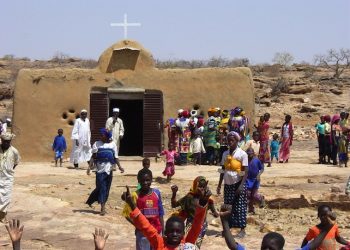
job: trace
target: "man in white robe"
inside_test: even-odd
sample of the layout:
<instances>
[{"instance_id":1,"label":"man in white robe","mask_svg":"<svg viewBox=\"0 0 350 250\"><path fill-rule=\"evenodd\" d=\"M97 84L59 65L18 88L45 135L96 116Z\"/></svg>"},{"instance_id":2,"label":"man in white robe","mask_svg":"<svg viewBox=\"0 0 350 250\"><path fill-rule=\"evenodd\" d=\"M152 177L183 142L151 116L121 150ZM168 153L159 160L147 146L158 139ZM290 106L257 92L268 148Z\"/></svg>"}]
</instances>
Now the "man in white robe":
<instances>
[{"instance_id":1,"label":"man in white robe","mask_svg":"<svg viewBox=\"0 0 350 250\"><path fill-rule=\"evenodd\" d=\"M120 108L113 108L113 116L108 118L105 125L107 130L112 132L112 136L113 140L117 146L117 149L119 153L120 145L120 140L123 138L125 131L124 127L123 122L119 117Z\"/></svg>"},{"instance_id":2,"label":"man in white robe","mask_svg":"<svg viewBox=\"0 0 350 250\"><path fill-rule=\"evenodd\" d=\"M7 210L11 200L12 191L14 179L14 168L18 165L20 157L18 151L11 145L11 141L14 135L10 133L6 133L1 135L0 156L0 222L6 223L6 218Z\"/></svg>"},{"instance_id":3,"label":"man in white robe","mask_svg":"<svg viewBox=\"0 0 350 250\"><path fill-rule=\"evenodd\" d=\"M78 168L79 164L80 163L85 162L89 162L92 155L91 150L91 136L90 123L88 118L87 117L87 112L84 108L80 114L80 118L77 118L74 125L71 138L73 141L72 150L70 160L71 163L73 163L75 168Z\"/></svg>"}]
</instances>

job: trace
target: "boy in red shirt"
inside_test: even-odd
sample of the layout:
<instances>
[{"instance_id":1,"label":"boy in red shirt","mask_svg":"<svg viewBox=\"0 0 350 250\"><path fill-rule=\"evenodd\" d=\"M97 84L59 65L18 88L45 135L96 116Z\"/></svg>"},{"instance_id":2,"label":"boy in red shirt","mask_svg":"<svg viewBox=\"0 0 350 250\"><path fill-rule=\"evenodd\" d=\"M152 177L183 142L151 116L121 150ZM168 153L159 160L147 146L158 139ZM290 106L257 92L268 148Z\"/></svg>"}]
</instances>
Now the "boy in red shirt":
<instances>
[{"instance_id":1,"label":"boy in red shirt","mask_svg":"<svg viewBox=\"0 0 350 250\"><path fill-rule=\"evenodd\" d=\"M141 212L136 206L131 195L128 186L127 188L127 192L123 194L125 200L131 208L133 210L130 214L130 218L131 218L135 227L139 230L146 236L149 241L152 248L156 250L169 250L182 249L189 246L193 247L200 233L201 227L205 218L207 202L211 194L209 190L205 190L199 197L196 201L196 210L194 220L191 229L185 237L185 226L183 221L180 217L174 216L171 217L167 220L164 233L164 238L162 237Z\"/></svg>"},{"instance_id":2,"label":"boy in red shirt","mask_svg":"<svg viewBox=\"0 0 350 250\"><path fill-rule=\"evenodd\" d=\"M151 188L152 178L153 178L151 170L147 168L142 168L138 173L137 177L140 187L138 190L132 193L132 199L134 203L139 210L147 219L152 226L156 229L157 233L162 234L164 226L164 222L163 218L164 214L164 209L162 204L161 195L159 189ZM135 233L136 237L136 250L151 250L150 244L146 237L140 230L136 229ZM130 213L132 210L128 204L126 204L123 211L123 214L130 223L134 224L130 217Z\"/></svg>"}]
</instances>

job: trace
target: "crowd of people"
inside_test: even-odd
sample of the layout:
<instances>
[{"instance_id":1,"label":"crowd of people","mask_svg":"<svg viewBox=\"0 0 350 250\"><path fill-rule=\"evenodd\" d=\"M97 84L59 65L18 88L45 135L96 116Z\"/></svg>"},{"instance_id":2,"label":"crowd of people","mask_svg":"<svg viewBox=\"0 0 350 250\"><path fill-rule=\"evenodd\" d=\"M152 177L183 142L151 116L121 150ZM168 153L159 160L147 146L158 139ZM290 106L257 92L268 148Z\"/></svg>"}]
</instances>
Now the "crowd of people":
<instances>
[{"instance_id":1,"label":"crowd of people","mask_svg":"<svg viewBox=\"0 0 350 250\"><path fill-rule=\"evenodd\" d=\"M340 114L336 114L332 116L328 115L322 115L320 118L320 122L315 125L318 140L319 156L319 164L329 164L338 165L341 167L343 166L347 167L348 159L348 153L350 134L349 113L341 112Z\"/></svg>"},{"instance_id":2,"label":"crowd of people","mask_svg":"<svg viewBox=\"0 0 350 250\"><path fill-rule=\"evenodd\" d=\"M165 155L166 161L166 167L163 173L169 181L175 173L175 165L187 165L188 163L204 165L221 165L224 153L228 148L227 134L234 132L239 136L238 147L244 150L249 148L253 148L255 154L267 167L271 167L271 162L275 157L278 163L287 163L290 157L290 150L293 140L293 127L290 115L286 115L284 124L282 124L280 134L274 134L272 142L269 133L269 125L270 113L262 115L257 125L254 124L255 130L252 134L254 138L250 138L251 127L250 120L243 109L240 107L236 107L230 110L222 110L219 108L210 108L207 113L207 118L196 109L190 111L181 109L178 112L177 118L171 118L167 120L165 127L168 137L168 149L162 151L161 155Z\"/></svg>"},{"instance_id":3,"label":"crowd of people","mask_svg":"<svg viewBox=\"0 0 350 250\"><path fill-rule=\"evenodd\" d=\"M205 236L208 225L206 218L209 210L216 217L220 217L222 224L222 234L229 249L243 250L245 248L235 240L245 237L245 230L247 223L247 213L255 213L254 204L258 203L261 207L265 207L265 197L259 193L260 180L265 167L271 167L271 162L275 157L278 162L287 163L290 157L290 150L293 140L293 128L290 115L286 115L279 134L274 134L270 141L269 126L270 114L266 113L261 117L250 138L250 122L243 109L238 106L229 111L216 108L209 109L207 120L196 111L179 110L177 119L169 119L166 125L168 132L168 149L164 149L160 154L166 156L166 165L163 173L169 182L175 173L175 165L186 165L190 161L195 164L221 165L216 194L221 195L222 184L224 184L223 193L224 202L218 212L205 176L199 176L194 179L188 193L179 199L177 197L178 185L171 185L171 205L176 211L164 222L165 214L161 191L151 186L153 178L150 159L144 158L142 162L142 168L137 175L137 188L131 192L128 186L121 198L126 202L122 213L126 220L135 226L136 250L165 249L199 249ZM89 162L88 174L94 169L96 176L96 187L85 202L91 207L97 201L101 206L100 215L105 215L107 202L113 177L113 167L117 166L121 172L125 172L118 159L119 142L124 133L123 122L118 118L119 109L114 108L112 117L107 120L106 127L100 130L101 138L91 146L91 132L86 110L82 110L80 116L76 121L72 133L73 145L71 162L77 167L80 162ZM325 163L330 149L329 160L348 161L339 148L342 142L347 149L349 140L348 133L347 115L342 113L331 117L321 117L321 122L316 126L320 151L320 162ZM336 249L336 242L346 246L342 249L350 249L350 243L341 237L335 220L336 216L328 205L320 205L318 209L319 224L310 229L301 245L301 250L316 249ZM0 219L4 221L10 200L14 170L19 160L19 153L11 145L12 133L1 134L0 161L0 190L6 190L0 196ZM277 233L268 233L262 240L261 249L282 250L285 243L283 236ZM13 220L6 226L15 249L20 249L20 241L23 229L19 221ZM55 152L56 167L59 159L62 167L62 156L67 148L62 129L59 129L52 148ZM103 229L96 229L94 235L95 249L103 249L108 236ZM231 233L230 228L240 228L239 233L233 237ZM337 148L332 147L336 141Z\"/></svg>"}]
</instances>

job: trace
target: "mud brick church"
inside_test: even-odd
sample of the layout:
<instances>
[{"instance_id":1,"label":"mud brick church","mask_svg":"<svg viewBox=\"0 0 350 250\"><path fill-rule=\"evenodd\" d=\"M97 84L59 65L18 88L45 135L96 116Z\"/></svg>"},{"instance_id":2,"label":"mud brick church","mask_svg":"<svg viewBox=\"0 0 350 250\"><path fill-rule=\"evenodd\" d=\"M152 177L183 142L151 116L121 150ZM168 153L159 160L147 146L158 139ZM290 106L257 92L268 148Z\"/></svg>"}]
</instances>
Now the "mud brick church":
<instances>
[{"instance_id":1,"label":"mud brick church","mask_svg":"<svg viewBox=\"0 0 350 250\"><path fill-rule=\"evenodd\" d=\"M21 153L23 160L28 161L44 161L52 159L51 144L58 128L63 128L68 145L68 153L71 148L70 134L75 120L83 107L89 111L88 116L91 122L92 142L99 138L98 128L104 127L106 119L111 115L112 108L120 107L120 116L124 122L126 133L121 143L120 155L153 156L160 151L164 139L163 130L163 121L174 116L179 108L191 108L195 104L199 104L203 110L213 107L231 108L235 106L242 106L246 111L247 115L251 117L254 113L254 91L251 70L243 67L235 68L168 69L157 69L151 54L137 42L129 40L122 40L105 50L99 58L98 67L94 69L68 69L64 68L46 69L22 69L19 73L15 86L14 97L13 132L17 135L13 143Z\"/></svg>"}]
</instances>

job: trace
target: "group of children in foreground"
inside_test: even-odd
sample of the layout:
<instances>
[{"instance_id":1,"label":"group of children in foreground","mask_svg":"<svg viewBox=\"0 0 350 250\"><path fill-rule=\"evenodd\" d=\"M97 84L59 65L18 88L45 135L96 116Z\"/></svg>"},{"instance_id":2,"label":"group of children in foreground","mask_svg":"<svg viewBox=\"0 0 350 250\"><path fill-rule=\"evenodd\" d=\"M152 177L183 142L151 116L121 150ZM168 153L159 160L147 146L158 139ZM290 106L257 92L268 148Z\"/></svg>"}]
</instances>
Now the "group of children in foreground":
<instances>
[{"instance_id":1,"label":"group of children in foreground","mask_svg":"<svg viewBox=\"0 0 350 250\"><path fill-rule=\"evenodd\" d=\"M210 203L211 193L206 184L205 188L199 188L195 196L193 196L193 203L195 208L195 212L192 225L187 232L184 221L181 217L172 215L163 226L160 232L153 224L150 219L143 214L144 210L140 210L131 193L128 186L126 192L123 193L123 198L131 209L129 216L130 220L136 228L149 243L151 248L136 248L139 249L154 249L163 250L177 249L186 250L197 249L196 242L201 233L201 226L205 220L207 210ZM311 250L316 249L320 250L327 249L336 249L336 242L344 245L340 250L350 250L350 243L343 239L339 233L337 224L335 223L336 217L329 206L325 205L318 206L318 216L321 222L309 230L299 250ZM222 205L218 215L220 216L223 230L222 235L224 237L227 247L232 250L245 250L244 246L235 241L234 237L231 233L228 221L231 211L229 205ZM270 232L263 237L260 250L283 250L285 242L284 238L281 234L274 232ZM21 225L19 220L12 220L6 227L11 240L14 250L21 250L21 240L23 233L23 225ZM103 250L109 235L102 229L96 229L93 234L95 246L95 250Z\"/></svg>"}]
</instances>

